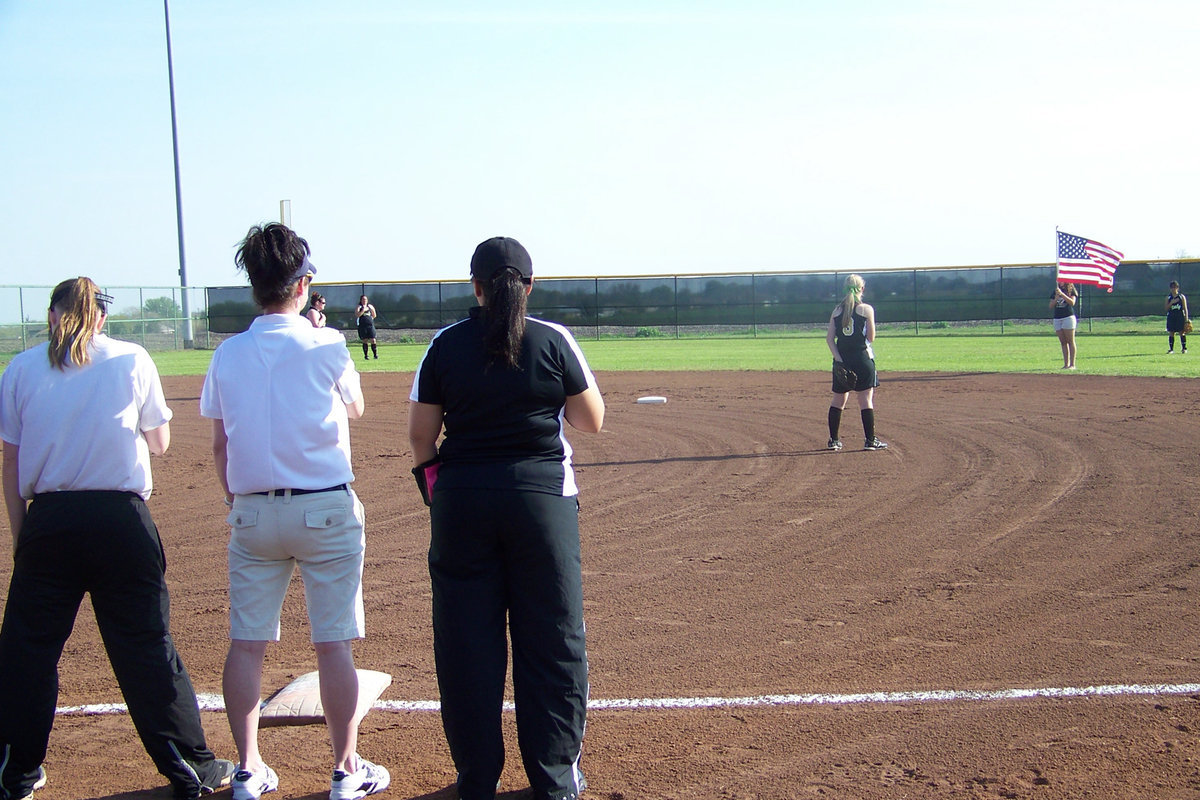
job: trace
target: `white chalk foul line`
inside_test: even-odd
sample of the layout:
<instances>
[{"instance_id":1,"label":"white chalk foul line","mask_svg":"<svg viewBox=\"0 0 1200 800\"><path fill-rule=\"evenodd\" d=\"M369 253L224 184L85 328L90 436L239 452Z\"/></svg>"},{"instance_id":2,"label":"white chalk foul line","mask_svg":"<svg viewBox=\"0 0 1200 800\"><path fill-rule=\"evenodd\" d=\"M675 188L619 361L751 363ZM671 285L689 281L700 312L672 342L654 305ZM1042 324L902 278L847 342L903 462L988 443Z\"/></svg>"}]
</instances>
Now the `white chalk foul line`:
<instances>
[{"instance_id":1,"label":"white chalk foul line","mask_svg":"<svg viewBox=\"0 0 1200 800\"><path fill-rule=\"evenodd\" d=\"M1182 684L1145 684L1052 688L1021 688L997 690L943 690L838 694L786 694L737 697L658 698L588 700L588 710L627 709L696 709L730 707L917 703L960 701L991 701L1040 698L1110 697L1115 696L1200 694L1200 683ZM117 703L59 707L55 712L59 715L127 714L127 706ZM386 700L375 702L371 708L384 711L440 711L439 701L414 701ZM222 695L200 693L197 698L201 710L223 712L225 708ZM513 710L513 703L504 703L505 710Z\"/></svg>"}]
</instances>

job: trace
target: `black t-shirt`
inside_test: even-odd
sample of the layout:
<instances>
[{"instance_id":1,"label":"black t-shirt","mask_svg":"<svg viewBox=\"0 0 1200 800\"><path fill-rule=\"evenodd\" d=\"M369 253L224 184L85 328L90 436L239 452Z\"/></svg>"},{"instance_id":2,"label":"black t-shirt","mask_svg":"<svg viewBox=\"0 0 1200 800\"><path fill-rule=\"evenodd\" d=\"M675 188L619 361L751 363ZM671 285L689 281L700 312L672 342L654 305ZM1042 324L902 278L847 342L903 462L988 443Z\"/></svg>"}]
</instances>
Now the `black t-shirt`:
<instances>
[{"instance_id":1,"label":"black t-shirt","mask_svg":"<svg viewBox=\"0 0 1200 800\"><path fill-rule=\"evenodd\" d=\"M443 406L445 435L438 451L443 462L438 479L439 489L466 488L522 489L571 496L577 493L571 462L571 450L563 431L563 410L566 397L581 394L595 381L573 336L563 326L527 317L518 370L499 363L490 363L484 348L481 308L473 308L470 317L437 332L419 365L410 400Z\"/></svg>"},{"instance_id":2,"label":"black t-shirt","mask_svg":"<svg viewBox=\"0 0 1200 800\"><path fill-rule=\"evenodd\" d=\"M1055 300L1054 313L1053 315L1055 319L1063 319L1069 317L1076 316L1075 308L1079 301L1078 295L1073 296L1076 305L1069 304L1055 293L1050 296Z\"/></svg>"}]
</instances>

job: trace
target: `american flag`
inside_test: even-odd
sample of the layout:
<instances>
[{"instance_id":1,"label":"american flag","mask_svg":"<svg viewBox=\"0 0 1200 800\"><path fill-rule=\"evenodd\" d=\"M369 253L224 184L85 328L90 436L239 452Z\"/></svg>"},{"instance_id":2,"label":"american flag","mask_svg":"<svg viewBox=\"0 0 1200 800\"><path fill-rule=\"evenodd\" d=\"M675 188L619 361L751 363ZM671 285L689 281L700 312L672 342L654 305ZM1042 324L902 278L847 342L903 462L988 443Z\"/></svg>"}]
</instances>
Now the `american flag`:
<instances>
[{"instance_id":1,"label":"american flag","mask_svg":"<svg viewBox=\"0 0 1200 800\"><path fill-rule=\"evenodd\" d=\"M1123 257L1122 253L1099 242L1059 231L1057 235L1057 281L1062 282L1069 282L1094 285L1107 288L1108 292L1112 292L1116 269Z\"/></svg>"}]
</instances>

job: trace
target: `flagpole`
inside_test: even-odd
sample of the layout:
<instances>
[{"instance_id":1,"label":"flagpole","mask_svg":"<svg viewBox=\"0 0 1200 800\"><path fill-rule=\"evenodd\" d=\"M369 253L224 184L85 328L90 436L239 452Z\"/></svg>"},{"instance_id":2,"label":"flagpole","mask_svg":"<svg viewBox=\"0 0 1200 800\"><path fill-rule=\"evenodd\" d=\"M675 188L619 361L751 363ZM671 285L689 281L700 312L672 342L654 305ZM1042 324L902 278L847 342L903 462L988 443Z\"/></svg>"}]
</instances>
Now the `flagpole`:
<instances>
[{"instance_id":1,"label":"flagpole","mask_svg":"<svg viewBox=\"0 0 1200 800\"><path fill-rule=\"evenodd\" d=\"M1055 261L1056 272L1055 273L1055 285L1057 289L1058 284L1059 262L1058 238L1059 226L1056 225L1055 232L1055 247L1054 251L1056 256Z\"/></svg>"}]
</instances>

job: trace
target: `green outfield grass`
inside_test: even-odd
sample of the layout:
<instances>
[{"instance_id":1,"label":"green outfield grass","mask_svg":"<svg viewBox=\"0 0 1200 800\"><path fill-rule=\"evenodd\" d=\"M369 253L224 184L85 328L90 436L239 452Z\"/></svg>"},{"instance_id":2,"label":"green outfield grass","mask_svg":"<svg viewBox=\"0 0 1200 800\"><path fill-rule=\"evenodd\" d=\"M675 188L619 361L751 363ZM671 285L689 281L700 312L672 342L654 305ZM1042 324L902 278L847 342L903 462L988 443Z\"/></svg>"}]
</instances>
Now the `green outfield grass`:
<instances>
[{"instance_id":1,"label":"green outfield grass","mask_svg":"<svg viewBox=\"0 0 1200 800\"><path fill-rule=\"evenodd\" d=\"M592 368L598 371L804 370L821 371L829 369L830 357L823 336L809 335L790 338L735 339L683 339L661 338L586 340L579 341ZM943 336L881 333L874 346L880 372L967 372L1060 373L1061 349L1052 331L1038 334L982 333L972 336ZM1166 355L1166 334L1105 334L1078 332L1078 374L1149 377L1200 377L1200 350L1188 355ZM413 371L426 347L422 344L380 345L380 360L355 360L362 372ZM203 375L212 352L201 350L155 352L153 356L162 375Z\"/></svg>"}]
</instances>

